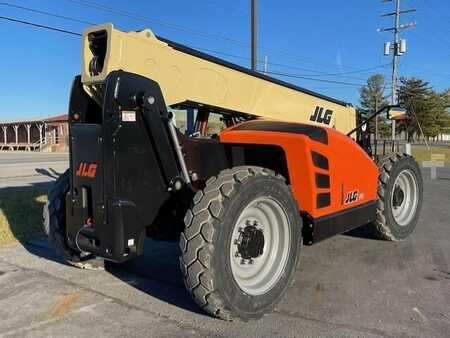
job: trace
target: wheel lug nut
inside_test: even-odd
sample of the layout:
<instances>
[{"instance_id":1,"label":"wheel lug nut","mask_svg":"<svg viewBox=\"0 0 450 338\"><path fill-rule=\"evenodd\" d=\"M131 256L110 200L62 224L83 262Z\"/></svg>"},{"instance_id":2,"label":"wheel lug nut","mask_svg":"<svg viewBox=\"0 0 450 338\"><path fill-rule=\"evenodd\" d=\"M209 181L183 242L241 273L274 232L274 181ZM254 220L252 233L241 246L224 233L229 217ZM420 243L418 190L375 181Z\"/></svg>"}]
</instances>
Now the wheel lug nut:
<instances>
[{"instance_id":1,"label":"wheel lug nut","mask_svg":"<svg viewBox=\"0 0 450 338\"><path fill-rule=\"evenodd\" d=\"M236 240L235 238L234 243L236 245L240 244L240 242L237 238Z\"/></svg>"},{"instance_id":2,"label":"wheel lug nut","mask_svg":"<svg viewBox=\"0 0 450 338\"><path fill-rule=\"evenodd\" d=\"M239 252L236 252L235 255L235 257L240 257L240 256Z\"/></svg>"},{"instance_id":3,"label":"wheel lug nut","mask_svg":"<svg viewBox=\"0 0 450 338\"><path fill-rule=\"evenodd\" d=\"M241 265L245 265L246 262L245 259L242 259L241 261Z\"/></svg>"},{"instance_id":4,"label":"wheel lug nut","mask_svg":"<svg viewBox=\"0 0 450 338\"><path fill-rule=\"evenodd\" d=\"M251 224L250 221L251 220L246 220L245 224L248 226Z\"/></svg>"},{"instance_id":5,"label":"wheel lug nut","mask_svg":"<svg viewBox=\"0 0 450 338\"><path fill-rule=\"evenodd\" d=\"M254 262L254 260L253 259L249 259L249 264L253 264Z\"/></svg>"}]
</instances>

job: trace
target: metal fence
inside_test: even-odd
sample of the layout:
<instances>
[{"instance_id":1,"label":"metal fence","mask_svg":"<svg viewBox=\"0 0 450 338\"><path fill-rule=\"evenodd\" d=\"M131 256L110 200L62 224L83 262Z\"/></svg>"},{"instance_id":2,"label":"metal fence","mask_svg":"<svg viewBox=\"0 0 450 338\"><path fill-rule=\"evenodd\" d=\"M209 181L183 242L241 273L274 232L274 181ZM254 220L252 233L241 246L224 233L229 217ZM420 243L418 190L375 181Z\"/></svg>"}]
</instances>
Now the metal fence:
<instances>
[{"instance_id":1,"label":"metal fence","mask_svg":"<svg viewBox=\"0 0 450 338\"><path fill-rule=\"evenodd\" d=\"M383 156L394 152L405 153L409 153L410 151L410 146L408 150L408 144L406 141L392 140L378 140L376 141L372 141L371 144L373 155L378 156Z\"/></svg>"}]
</instances>

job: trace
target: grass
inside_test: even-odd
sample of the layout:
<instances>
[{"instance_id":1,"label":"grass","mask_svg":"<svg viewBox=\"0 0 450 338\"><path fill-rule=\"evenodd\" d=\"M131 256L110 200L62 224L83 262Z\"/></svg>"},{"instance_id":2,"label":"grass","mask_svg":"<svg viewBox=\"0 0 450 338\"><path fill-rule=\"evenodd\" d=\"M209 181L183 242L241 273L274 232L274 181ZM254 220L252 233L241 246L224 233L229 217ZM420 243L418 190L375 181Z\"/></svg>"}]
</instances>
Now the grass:
<instances>
[{"instance_id":1,"label":"grass","mask_svg":"<svg viewBox=\"0 0 450 338\"><path fill-rule=\"evenodd\" d=\"M445 162L446 164L450 164L450 146L445 146L439 147L431 146L429 151L425 145L421 146L416 145L412 147L412 154L416 159L419 163L423 161L430 161L431 157L431 154L441 154L445 155Z\"/></svg>"},{"instance_id":2,"label":"grass","mask_svg":"<svg viewBox=\"0 0 450 338\"><path fill-rule=\"evenodd\" d=\"M0 191L0 246L10 245L19 242L24 242L44 236L42 225L42 208L47 199L46 191L32 187L25 187L27 188L9 189Z\"/></svg>"}]
</instances>

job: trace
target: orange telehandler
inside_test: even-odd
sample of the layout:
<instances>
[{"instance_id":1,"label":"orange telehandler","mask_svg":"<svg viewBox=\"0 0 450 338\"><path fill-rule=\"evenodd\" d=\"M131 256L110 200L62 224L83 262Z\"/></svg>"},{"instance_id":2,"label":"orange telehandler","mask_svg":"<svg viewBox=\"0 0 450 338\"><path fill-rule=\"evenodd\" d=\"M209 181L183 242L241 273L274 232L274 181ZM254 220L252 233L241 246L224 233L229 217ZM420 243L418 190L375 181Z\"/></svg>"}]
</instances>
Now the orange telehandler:
<instances>
[{"instance_id":1,"label":"orange telehandler","mask_svg":"<svg viewBox=\"0 0 450 338\"><path fill-rule=\"evenodd\" d=\"M44 226L52 245L72 264L83 267L96 257L117 262L124 262L142 253L145 237L179 241L181 269L187 289L200 307L213 316L225 319L255 319L273 309L288 287L298 262L301 244L309 245L359 226L369 223L381 238L397 241L405 239L416 227L422 203L422 179L417 163L408 155L393 153L381 157L373 154L367 141L368 120L357 122L357 112L351 105L258 73L156 36L150 31L120 32L108 24L87 29L83 34L82 71L73 82L69 106L70 146L70 168L58 180L49 193L49 201L44 208ZM376 113L395 112L396 107L388 107ZM181 129L180 121L186 121L185 131Z\"/></svg>"}]
</instances>

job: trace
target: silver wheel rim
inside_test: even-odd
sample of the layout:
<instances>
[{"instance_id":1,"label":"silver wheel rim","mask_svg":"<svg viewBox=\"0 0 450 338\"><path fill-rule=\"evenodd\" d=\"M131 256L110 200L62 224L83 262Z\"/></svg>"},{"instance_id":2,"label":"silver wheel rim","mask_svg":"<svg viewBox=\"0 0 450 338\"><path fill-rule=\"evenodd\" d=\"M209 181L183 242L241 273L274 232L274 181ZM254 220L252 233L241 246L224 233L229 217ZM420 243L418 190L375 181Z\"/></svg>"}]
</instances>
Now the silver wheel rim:
<instances>
[{"instance_id":1,"label":"silver wheel rim","mask_svg":"<svg viewBox=\"0 0 450 338\"><path fill-rule=\"evenodd\" d=\"M396 179L394 183L391 195L391 207L394 219L399 226L407 226L414 217L416 212L418 201L418 188L416 179L412 171L408 169L401 172ZM399 188L401 192L398 191Z\"/></svg>"},{"instance_id":2,"label":"silver wheel rim","mask_svg":"<svg viewBox=\"0 0 450 338\"><path fill-rule=\"evenodd\" d=\"M235 281L242 290L248 294L253 295L258 295L265 294L275 286L283 274L289 256L291 239L289 221L286 213L281 204L271 197L260 197L249 203L240 214L237 221L234 226L230 246L230 254L231 270ZM264 238L263 253L259 256L249 260L244 259L240 256L238 244L241 239L243 228L251 225L262 231Z\"/></svg>"}]
</instances>

